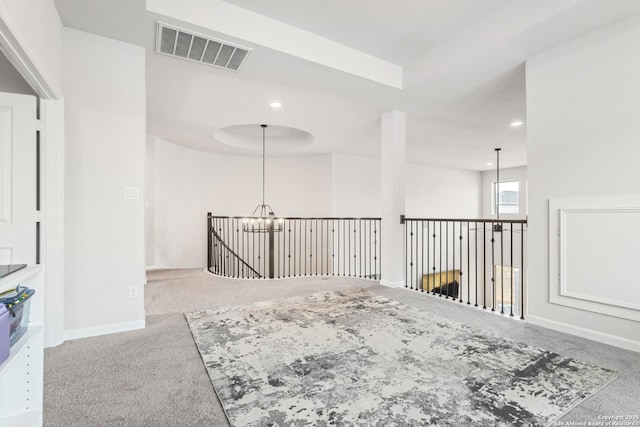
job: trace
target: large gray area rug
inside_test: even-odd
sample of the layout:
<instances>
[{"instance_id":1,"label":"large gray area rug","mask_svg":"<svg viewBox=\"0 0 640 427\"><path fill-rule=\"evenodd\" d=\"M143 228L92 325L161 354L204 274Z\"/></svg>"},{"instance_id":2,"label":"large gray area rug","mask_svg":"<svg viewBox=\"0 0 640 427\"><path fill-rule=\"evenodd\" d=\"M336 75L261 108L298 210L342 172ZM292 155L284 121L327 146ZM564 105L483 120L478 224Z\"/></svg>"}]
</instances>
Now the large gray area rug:
<instances>
[{"instance_id":1,"label":"large gray area rug","mask_svg":"<svg viewBox=\"0 0 640 427\"><path fill-rule=\"evenodd\" d=\"M185 314L210 378L233 426L304 426L352 425L373 426L437 425L548 425L579 403L615 379L615 372L492 335L359 289L347 291L319 293L309 296Z\"/></svg>"}]
</instances>

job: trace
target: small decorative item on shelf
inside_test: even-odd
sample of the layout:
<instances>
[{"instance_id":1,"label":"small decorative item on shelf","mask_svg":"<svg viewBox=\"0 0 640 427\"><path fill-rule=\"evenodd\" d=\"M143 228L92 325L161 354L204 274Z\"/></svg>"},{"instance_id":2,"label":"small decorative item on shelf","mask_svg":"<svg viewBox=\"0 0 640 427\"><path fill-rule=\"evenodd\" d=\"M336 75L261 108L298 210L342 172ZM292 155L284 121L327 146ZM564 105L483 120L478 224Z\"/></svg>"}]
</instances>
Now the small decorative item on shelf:
<instances>
[{"instance_id":1,"label":"small decorative item on shelf","mask_svg":"<svg viewBox=\"0 0 640 427\"><path fill-rule=\"evenodd\" d=\"M9 311L10 319L10 346L12 346L27 332L29 318L31 298L34 294L35 290L23 286L19 286L14 290L10 291L0 295L0 303Z\"/></svg>"}]
</instances>

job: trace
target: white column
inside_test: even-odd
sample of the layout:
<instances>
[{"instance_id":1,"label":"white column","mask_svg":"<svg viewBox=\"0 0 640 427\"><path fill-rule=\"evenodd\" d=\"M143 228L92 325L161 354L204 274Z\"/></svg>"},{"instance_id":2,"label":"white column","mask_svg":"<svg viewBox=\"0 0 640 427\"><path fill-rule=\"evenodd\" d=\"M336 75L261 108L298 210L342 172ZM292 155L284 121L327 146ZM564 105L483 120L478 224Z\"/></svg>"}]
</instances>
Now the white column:
<instances>
[{"instance_id":1,"label":"white column","mask_svg":"<svg viewBox=\"0 0 640 427\"><path fill-rule=\"evenodd\" d=\"M380 283L387 286L396 287L404 285L403 272L403 227L400 223L400 215L404 214L405 206L405 178L406 116L404 112L390 111L382 115L381 122L381 182L382 195L381 278Z\"/></svg>"}]
</instances>

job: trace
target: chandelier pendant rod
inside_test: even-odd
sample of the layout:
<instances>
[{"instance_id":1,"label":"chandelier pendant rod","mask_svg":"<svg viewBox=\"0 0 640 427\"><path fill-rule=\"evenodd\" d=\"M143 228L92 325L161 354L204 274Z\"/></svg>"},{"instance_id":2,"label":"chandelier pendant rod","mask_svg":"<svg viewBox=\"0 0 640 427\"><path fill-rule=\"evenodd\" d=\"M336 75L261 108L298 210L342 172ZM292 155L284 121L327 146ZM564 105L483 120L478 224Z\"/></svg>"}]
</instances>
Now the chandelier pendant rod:
<instances>
[{"instance_id":1,"label":"chandelier pendant rod","mask_svg":"<svg viewBox=\"0 0 640 427\"><path fill-rule=\"evenodd\" d=\"M500 154L501 148L495 148L496 156L496 192L495 196L496 212L496 219L499 220L500 218L499 206L500 180Z\"/></svg>"},{"instance_id":2,"label":"chandelier pendant rod","mask_svg":"<svg viewBox=\"0 0 640 427\"><path fill-rule=\"evenodd\" d=\"M263 171L262 178L262 205L264 206L266 205L265 200L265 193L266 171L265 173L266 165L265 142L265 133L267 125L265 124L261 124L262 130L262 173Z\"/></svg>"}]
</instances>

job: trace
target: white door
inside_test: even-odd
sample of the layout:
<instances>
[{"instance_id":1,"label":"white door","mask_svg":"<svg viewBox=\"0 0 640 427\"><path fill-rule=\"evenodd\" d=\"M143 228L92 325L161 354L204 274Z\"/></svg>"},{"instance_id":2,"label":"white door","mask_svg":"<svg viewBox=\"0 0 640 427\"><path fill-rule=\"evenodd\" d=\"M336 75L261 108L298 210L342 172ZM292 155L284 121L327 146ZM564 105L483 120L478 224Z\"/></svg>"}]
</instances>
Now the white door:
<instances>
[{"instance_id":1,"label":"white door","mask_svg":"<svg viewBox=\"0 0 640 427\"><path fill-rule=\"evenodd\" d=\"M4 93L0 93L0 264L14 264L19 263L34 264L36 260L36 141L36 100L35 96Z\"/></svg>"}]
</instances>

